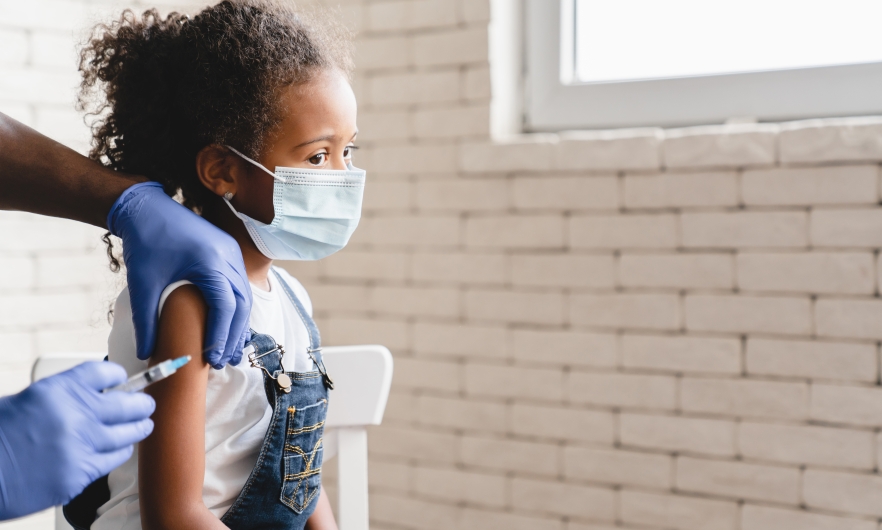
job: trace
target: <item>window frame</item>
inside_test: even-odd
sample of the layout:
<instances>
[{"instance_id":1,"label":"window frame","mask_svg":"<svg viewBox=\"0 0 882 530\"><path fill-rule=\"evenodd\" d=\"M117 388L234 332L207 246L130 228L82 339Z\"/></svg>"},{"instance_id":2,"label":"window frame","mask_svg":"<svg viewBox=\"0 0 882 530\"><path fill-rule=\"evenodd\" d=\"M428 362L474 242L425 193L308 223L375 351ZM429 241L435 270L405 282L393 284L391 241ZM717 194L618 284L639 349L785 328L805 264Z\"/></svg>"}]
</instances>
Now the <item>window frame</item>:
<instances>
[{"instance_id":1,"label":"window frame","mask_svg":"<svg viewBox=\"0 0 882 530\"><path fill-rule=\"evenodd\" d=\"M525 48L524 132L551 132L576 129L600 129L638 127L674 127L720 123L741 119L775 122L812 118L856 116L882 114L882 62L872 63L679 78L577 84L572 82L575 74L574 0L525 0L524 11Z\"/></svg>"}]
</instances>

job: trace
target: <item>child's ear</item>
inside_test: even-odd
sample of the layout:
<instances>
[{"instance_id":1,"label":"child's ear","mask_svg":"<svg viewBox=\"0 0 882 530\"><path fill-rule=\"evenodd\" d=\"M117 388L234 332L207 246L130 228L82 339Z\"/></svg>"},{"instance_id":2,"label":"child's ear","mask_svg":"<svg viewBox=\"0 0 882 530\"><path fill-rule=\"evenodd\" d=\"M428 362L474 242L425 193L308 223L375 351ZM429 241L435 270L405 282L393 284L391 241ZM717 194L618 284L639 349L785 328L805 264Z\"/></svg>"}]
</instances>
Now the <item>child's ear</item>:
<instances>
[{"instance_id":1,"label":"child's ear","mask_svg":"<svg viewBox=\"0 0 882 530\"><path fill-rule=\"evenodd\" d=\"M198 176L202 184L216 195L221 196L228 192L236 195L238 182L244 178L244 169L240 163L240 159L226 147L218 145L208 145L198 152L196 159L196 168Z\"/></svg>"}]
</instances>

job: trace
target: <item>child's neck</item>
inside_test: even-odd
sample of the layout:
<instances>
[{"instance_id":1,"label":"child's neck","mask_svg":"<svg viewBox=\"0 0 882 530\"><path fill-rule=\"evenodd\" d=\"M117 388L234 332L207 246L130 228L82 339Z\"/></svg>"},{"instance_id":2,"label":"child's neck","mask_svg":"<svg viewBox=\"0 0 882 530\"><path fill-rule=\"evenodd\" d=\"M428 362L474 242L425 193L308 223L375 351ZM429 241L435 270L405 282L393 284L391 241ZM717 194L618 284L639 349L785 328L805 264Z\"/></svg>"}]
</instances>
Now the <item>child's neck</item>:
<instances>
[{"instance_id":1,"label":"child's neck","mask_svg":"<svg viewBox=\"0 0 882 530\"><path fill-rule=\"evenodd\" d=\"M254 243L241 220L236 217L222 199L218 198L217 200L212 200L203 207L202 216L217 227L231 235L237 242L240 247L249 282L259 289L266 291L271 290L268 277L273 261L261 253Z\"/></svg>"}]
</instances>

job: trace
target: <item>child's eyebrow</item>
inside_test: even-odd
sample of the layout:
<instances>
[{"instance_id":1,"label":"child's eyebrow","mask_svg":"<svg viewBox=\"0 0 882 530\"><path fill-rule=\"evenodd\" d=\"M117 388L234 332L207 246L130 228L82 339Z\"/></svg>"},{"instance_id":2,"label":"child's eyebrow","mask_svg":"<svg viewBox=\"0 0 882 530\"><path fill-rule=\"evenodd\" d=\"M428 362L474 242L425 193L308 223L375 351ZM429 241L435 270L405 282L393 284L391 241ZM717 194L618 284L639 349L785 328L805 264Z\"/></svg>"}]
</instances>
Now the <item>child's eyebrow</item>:
<instances>
[{"instance_id":1,"label":"child's eyebrow","mask_svg":"<svg viewBox=\"0 0 882 530\"><path fill-rule=\"evenodd\" d=\"M325 141L334 140L338 137L332 134L330 135L325 135L305 142L298 145L293 148L298 149L305 146L315 143ZM357 129L352 136L350 141L356 137L358 133Z\"/></svg>"}]
</instances>

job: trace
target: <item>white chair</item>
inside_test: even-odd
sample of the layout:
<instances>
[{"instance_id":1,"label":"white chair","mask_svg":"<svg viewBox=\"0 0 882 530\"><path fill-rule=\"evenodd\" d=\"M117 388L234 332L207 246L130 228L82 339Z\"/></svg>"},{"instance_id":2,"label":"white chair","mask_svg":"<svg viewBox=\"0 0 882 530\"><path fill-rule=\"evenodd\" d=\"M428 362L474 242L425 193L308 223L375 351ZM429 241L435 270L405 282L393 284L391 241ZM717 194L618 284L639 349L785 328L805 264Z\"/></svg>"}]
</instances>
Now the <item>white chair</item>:
<instances>
[{"instance_id":1,"label":"white chair","mask_svg":"<svg viewBox=\"0 0 882 530\"><path fill-rule=\"evenodd\" d=\"M381 424L391 383L393 368L392 356L386 347L375 345L327 347L322 350L326 367L335 384L331 396L326 424L325 446L330 451L335 445L338 461L338 524L342 530L368 530L367 426ZM32 381L37 380L71 368L83 362L104 359L105 353L54 353L39 357L32 368ZM71 530L64 518L59 507L56 511L56 530Z\"/></svg>"}]
</instances>

